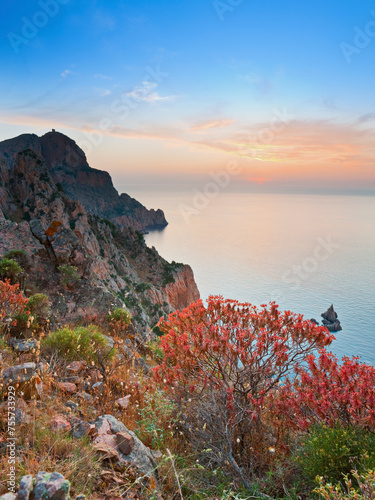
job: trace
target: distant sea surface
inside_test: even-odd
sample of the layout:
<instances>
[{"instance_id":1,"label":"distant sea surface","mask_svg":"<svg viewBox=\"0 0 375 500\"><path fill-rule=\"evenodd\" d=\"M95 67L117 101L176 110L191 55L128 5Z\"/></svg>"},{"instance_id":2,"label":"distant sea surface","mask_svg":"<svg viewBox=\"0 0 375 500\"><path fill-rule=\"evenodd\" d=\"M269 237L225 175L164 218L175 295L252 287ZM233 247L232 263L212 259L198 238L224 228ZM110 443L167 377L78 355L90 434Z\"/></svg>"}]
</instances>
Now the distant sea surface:
<instances>
[{"instance_id":1,"label":"distant sea surface","mask_svg":"<svg viewBox=\"0 0 375 500\"><path fill-rule=\"evenodd\" d=\"M163 230L150 232L146 237L147 244L155 247L165 259L191 264L203 300L212 294L259 305L274 300L284 309L303 314L306 319L314 318L321 322L321 315L332 303L338 314L343 330L334 334L336 339L330 348L337 356L360 356L362 361L375 365L375 197L352 196L222 193L205 204L203 200L194 199L194 193L134 191L129 193L150 208L162 208L170 225Z\"/></svg>"}]
</instances>

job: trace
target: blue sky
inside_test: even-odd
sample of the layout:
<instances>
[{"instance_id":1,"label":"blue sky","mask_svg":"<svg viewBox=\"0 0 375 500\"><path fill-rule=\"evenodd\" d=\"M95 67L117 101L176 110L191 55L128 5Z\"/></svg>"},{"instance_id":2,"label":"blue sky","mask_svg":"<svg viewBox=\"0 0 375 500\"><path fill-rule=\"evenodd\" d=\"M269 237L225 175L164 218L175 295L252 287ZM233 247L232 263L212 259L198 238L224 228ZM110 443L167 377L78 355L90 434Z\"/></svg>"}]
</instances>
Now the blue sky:
<instances>
[{"instance_id":1,"label":"blue sky","mask_svg":"<svg viewBox=\"0 0 375 500\"><path fill-rule=\"evenodd\" d=\"M373 136L375 112L375 2L363 0L301 2L294 0L242 0L119 1L89 0L21 0L0 6L1 59L0 98L0 140L26 132L44 133L53 127L71 136L85 149L91 165L108 170L118 179L138 183L144 179L201 182L210 170L223 168L232 157L244 165L240 182L281 188L327 185L333 188L364 190L375 189ZM281 114L290 118L267 140L258 138Z\"/></svg>"}]
</instances>

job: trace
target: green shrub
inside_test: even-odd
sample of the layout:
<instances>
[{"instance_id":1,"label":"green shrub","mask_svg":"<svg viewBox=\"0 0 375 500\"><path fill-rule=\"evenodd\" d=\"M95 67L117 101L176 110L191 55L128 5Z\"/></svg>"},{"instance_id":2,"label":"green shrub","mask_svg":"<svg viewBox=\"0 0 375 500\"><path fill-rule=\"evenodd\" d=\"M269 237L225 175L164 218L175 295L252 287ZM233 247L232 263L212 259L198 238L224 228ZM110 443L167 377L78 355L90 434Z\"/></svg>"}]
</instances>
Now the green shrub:
<instances>
[{"instance_id":1,"label":"green shrub","mask_svg":"<svg viewBox=\"0 0 375 500\"><path fill-rule=\"evenodd\" d=\"M375 470L371 471L367 471L361 475L356 471L353 471L353 475L359 486L360 492L353 488L351 479L345 476L345 486L344 490L340 482L338 485L326 484L321 476L319 479L319 487L314 490L314 492L319 494L324 500L373 500L375 497Z\"/></svg>"},{"instance_id":2,"label":"green shrub","mask_svg":"<svg viewBox=\"0 0 375 500\"><path fill-rule=\"evenodd\" d=\"M67 265L61 265L57 268L60 273L61 277L61 281L64 287L67 287L72 288L79 281L80 277L77 272L77 268L75 266Z\"/></svg>"},{"instance_id":3,"label":"green shrub","mask_svg":"<svg viewBox=\"0 0 375 500\"><path fill-rule=\"evenodd\" d=\"M141 418L137 423L139 427L135 432L141 439L147 441L154 448L160 448L163 446L167 433L173 432L173 426L178 422L177 413L177 405L169 399L160 389L153 393L145 393L145 404L143 408L139 410Z\"/></svg>"},{"instance_id":4,"label":"green shrub","mask_svg":"<svg viewBox=\"0 0 375 500\"><path fill-rule=\"evenodd\" d=\"M125 309L123 308L117 307L109 314L108 314L106 318L108 322L121 322L127 325L131 324L131 316L129 312Z\"/></svg>"},{"instance_id":5,"label":"green shrub","mask_svg":"<svg viewBox=\"0 0 375 500\"><path fill-rule=\"evenodd\" d=\"M108 352L107 359L112 359L115 354L114 350L110 350L106 339L94 325L87 327L78 327L74 329L68 327L55 331L42 341L41 347L43 353L48 354L56 353L61 357L65 358L67 361L84 360L88 362L97 362L98 358L98 353Z\"/></svg>"},{"instance_id":6,"label":"green shrub","mask_svg":"<svg viewBox=\"0 0 375 500\"><path fill-rule=\"evenodd\" d=\"M46 328L49 323L50 311L50 307L48 295L40 293L31 296L28 301L27 310L31 313L29 314L23 312L16 317L17 325L11 329L13 333L19 333L27 331L29 328L32 332L36 332L42 328Z\"/></svg>"},{"instance_id":7,"label":"green shrub","mask_svg":"<svg viewBox=\"0 0 375 500\"><path fill-rule=\"evenodd\" d=\"M150 289L151 287L152 286L148 283L139 283L141 284L137 284L135 288L136 292L141 293L145 292L145 291Z\"/></svg>"},{"instance_id":8,"label":"green shrub","mask_svg":"<svg viewBox=\"0 0 375 500\"><path fill-rule=\"evenodd\" d=\"M19 264L15 260L4 257L0 262L0 276L1 280L9 279L12 284L16 283L23 270Z\"/></svg>"},{"instance_id":9,"label":"green shrub","mask_svg":"<svg viewBox=\"0 0 375 500\"><path fill-rule=\"evenodd\" d=\"M304 441L300 450L295 458L305 476L313 482L317 476L324 476L330 483L337 483L342 481L344 475L350 475L353 469L357 469L360 473L367 469L375 467L375 435L362 429L351 427L346 428L338 426L331 428L323 426L315 426L311 430L309 435Z\"/></svg>"}]
</instances>

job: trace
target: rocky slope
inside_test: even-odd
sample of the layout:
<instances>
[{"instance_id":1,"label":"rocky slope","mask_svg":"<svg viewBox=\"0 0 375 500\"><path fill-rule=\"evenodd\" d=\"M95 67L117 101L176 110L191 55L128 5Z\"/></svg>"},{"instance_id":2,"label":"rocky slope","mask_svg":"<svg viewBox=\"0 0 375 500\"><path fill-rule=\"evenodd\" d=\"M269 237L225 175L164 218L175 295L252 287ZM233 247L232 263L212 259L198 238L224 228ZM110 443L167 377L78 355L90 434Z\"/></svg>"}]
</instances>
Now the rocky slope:
<instances>
[{"instance_id":1,"label":"rocky slope","mask_svg":"<svg viewBox=\"0 0 375 500\"><path fill-rule=\"evenodd\" d=\"M18 152L30 149L43 158L47 166L50 175L54 182L61 184L65 192L71 199L80 201L88 212L108 219L118 225L125 227L129 226L140 231L164 227L168 224L162 210L148 210L140 203L126 194L119 194L114 187L110 176L108 172L91 168L88 163L84 153L73 140L62 134L54 131L48 133L41 137L34 134L25 134L10 140L0 142L0 156L12 169Z\"/></svg>"},{"instance_id":2,"label":"rocky slope","mask_svg":"<svg viewBox=\"0 0 375 500\"><path fill-rule=\"evenodd\" d=\"M98 190L93 189L91 197L99 207L96 214L93 207L89 212L85 207L83 201L77 201L66 193L65 169L61 169L59 176L54 169L59 165L67 165L62 143L69 144L70 138L58 138L54 154L47 152L52 149L52 143L46 146L44 141L33 135L28 135L0 144L3 157L0 161L0 256L13 249L23 249L29 254L31 263L28 270L27 286L33 291L46 292L50 295L57 323L71 321L89 314L102 314L125 303L133 316L133 322L142 340L162 315L186 306L200 297L190 266L166 262L154 248L148 248L141 233L125 224L120 226L103 217L104 207L100 208L100 178L107 187L111 184L109 175L84 166L84 155L76 160L80 177L87 169L87 187L97 183ZM71 276L72 266L76 268L76 273ZM17 152L16 142L23 147ZM78 192L79 181L73 189ZM74 167L72 162L66 171ZM90 191L82 194L82 200Z\"/></svg>"}]
</instances>

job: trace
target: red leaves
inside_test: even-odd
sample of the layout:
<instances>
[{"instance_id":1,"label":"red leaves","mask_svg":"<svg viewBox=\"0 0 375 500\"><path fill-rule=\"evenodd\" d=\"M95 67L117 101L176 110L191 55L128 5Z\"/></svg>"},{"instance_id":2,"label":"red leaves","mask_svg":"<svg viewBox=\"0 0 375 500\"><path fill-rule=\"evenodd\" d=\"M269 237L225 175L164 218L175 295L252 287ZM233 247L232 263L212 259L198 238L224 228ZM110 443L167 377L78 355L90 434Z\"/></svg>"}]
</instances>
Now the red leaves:
<instances>
[{"instance_id":1,"label":"red leaves","mask_svg":"<svg viewBox=\"0 0 375 500\"><path fill-rule=\"evenodd\" d=\"M307 367L296 367L296 377L293 384L289 383L284 385L279 392L278 397L274 402L276 411L281 415L287 415L296 426L305 429L315 423L322 423L331 426L338 422L345 426L354 425L375 431L375 367L360 363L356 357L350 358L344 357L341 366L335 356L323 349L317 361L314 356L308 356L307 361Z\"/></svg>"},{"instance_id":2,"label":"red leaves","mask_svg":"<svg viewBox=\"0 0 375 500\"><path fill-rule=\"evenodd\" d=\"M154 369L157 379L171 381L172 385L183 393L193 383L196 389L203 388L209 384L221 388L234 390L234 394L245 394L249 401L258 401L288 373L298 361L302 361L314 350L329 345L333 338L327 329L303 320L302 316L287 311L282 313L274 302L267 306L263 305L260 310L251 304L230 300L225 300L220 296L210 296L207 302L207 308L204 308L201 299L182 311L177 311L169 316L168 320L161 319L159 327L165 335L162 338L162 347L165 356L163 363ZM176 369L179 365L178 374Z\"/></svg>"},{"instance_id":3,"label":"red leaves","mask_svg":"<svg viewBox=\"0 0 375 500\"><path fill-rule=\"evenodd\" d=\"M23 311L28 302L28 299L24 297L22 293L19 289L19 284L11 285L8 279L4 281L0 281L0 330L5 327L9 325L9 323L14 324L15 321L14 318Z\"/></svg>"}]
</instances>

